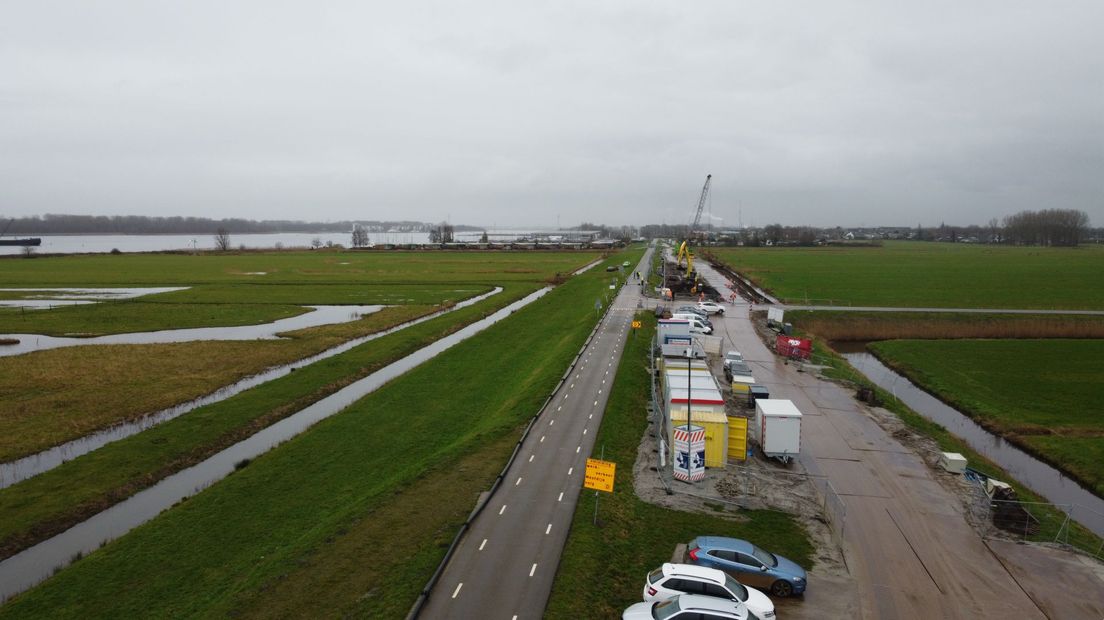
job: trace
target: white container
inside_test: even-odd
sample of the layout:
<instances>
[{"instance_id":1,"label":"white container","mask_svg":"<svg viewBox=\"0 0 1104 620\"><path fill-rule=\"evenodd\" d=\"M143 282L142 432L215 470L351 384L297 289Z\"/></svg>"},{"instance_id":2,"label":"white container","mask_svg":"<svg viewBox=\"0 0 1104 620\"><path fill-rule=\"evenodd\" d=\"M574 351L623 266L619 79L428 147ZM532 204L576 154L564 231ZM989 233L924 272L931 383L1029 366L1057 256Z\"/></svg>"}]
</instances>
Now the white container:
<instances>
[{"instance_id":1,"label":"white container","mask_svg":"<svg viewBox=\"0 0 1104 620\"><path fill-rule=\"evenodd\" d=\"M939 466L951 473L959 474L963 473L967 463L967 459L958 453L953 453L943 452L939 462Z\"/></svg>"},{"instance_id":2,"label":"white container","mask_svg":"<svg viewBox=\"0 0 1104 620\"><path fill-rule=\"evenodd\" d=\"M801 433L801 413L790 400L780 399L756 399L756 433L761 448L765 455L786 462L800 453Z\"/></svg>"}]
</instances>

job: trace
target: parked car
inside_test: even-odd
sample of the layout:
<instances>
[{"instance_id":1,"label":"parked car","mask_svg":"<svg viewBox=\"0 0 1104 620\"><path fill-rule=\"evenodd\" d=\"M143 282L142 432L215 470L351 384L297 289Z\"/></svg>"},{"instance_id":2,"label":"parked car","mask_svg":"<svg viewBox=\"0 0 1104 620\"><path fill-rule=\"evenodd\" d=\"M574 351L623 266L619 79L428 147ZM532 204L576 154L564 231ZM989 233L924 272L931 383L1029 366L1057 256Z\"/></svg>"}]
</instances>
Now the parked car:
<instances>
[{"instance_id":1,"label":"parked car","mask_svg":"<svg viewBox=\"0 0 1104 620\"><path fill-rule=\"evenodd\" d=\"M743 584L766 589L775 596L784 597L805 593L806 585L806 571L791 560L763 550L748 541L732 538L712 536L700 536L690 542L688 552L691 563L721 570L731 575Z\"/></svg>"},{"instance_id":2,"label":"parked car","mask_svg":"<svg viewBox=\"0 0 1104 620\"><path fill-rule=\"evenodd\" d=\"M731 350L725 353L725 357L723 363L723 368L728 369L731 363L743 363L742 355L739 351Z\"/></svg>"},{"instance_id":3,"label":"parked car","mask_svg":"<svg viewBox=\"0 0 1104 620\"><path fill-rule=\"evenodd\" d=\"M696 314L704 319L708 317L707 313L696 306L685 305L680 307L675 311L683 313L691 313Z\"/></svg>"},{"instance_id":4,"label":"parked car","mask_svg":"<svg viewBox=\"0 0 1104 620\"><path fill-rule=\"evenodd\" d=\"M676 313L672 315L673 319L687 320L690 324L690 331L694 333L712 334L713 330L712 326L695 315L684 313Z\"/></svg>"},{"instance_id":5,"label":"parked car","mask_svg":"<svg viewBox=\"0 0 1104 620\"><path fill-rule=\"evenodd\" d=\"M708 314L716 314L718 313L723 314L725 310L723 306L715 302L706 300L698 303L698 308Z\"/></svg>"},{"instance_id":6,"label":"parked car","mask_svg":"<svg viewBox=\"0 0 1104 620\"><path fill-rule=\"evenodd\" d=\"M748 384L754 383L753 373L750 367L745 363L741 361L739 362L732 362L725 366L723 370L726 381L734 381L736 377L741 377L741 382Z\"/></svg>"},{"instance_id":7,"label":"parked car","mask_svg":"<svg viewBox=\"0 0 1104 620\"><path fill-rule=\"evenodd\" d=\"M710 320L705 316L697 312L692 312L681 308L677 310L676 309L675 314L680 315L692 316L697 318L701 322L707 326L712 328L713 326Z\"/></svg>"},{"instance_id":8,"label":"parked car","mask_svg":"<svg viewBox=\"0 0 1104 620\"><path fill-rule=\"evenodd\" d=\"M628 268L631 266L629 261L625 261L622 263L622 267L627 268Z\"/></svg>"},{"instance_id":9,"label":"parked car","mask_svg":"<svg viewBox=\"0 0 1104 620\"><path fill-rule=\"evenodd\" d=\"M700 594L738 601L748 606L749 618L764 620L775 618L774 604L766 595L759 591L741 584L727 574L720 570L688 564L665 563L647 575L642 598L646 602L667 600L682 593L691 594Z\"/></svg>"},{"instance_id":10,"label":"parked car","mask_svg":"<svg viewBox=\"0 0 1104 620\"><path fill-rule=\"evenodd\" d=\"M749 616L747 606L736 601L702 595L682 594L665 601L636 603L625 610L622 615L622 620L748 620Z\"/></svg>"},{"instance_id":11,"label":"parked car","mask_svg":"<svg viewBox=\"0 0 1104 620\"><path fill-rule=\"evenodd\" d=\"M609 272L614 272L619 270L618 266L614 265L610 265L606 267L606 271Z\"/></svg>"}]
</instances>

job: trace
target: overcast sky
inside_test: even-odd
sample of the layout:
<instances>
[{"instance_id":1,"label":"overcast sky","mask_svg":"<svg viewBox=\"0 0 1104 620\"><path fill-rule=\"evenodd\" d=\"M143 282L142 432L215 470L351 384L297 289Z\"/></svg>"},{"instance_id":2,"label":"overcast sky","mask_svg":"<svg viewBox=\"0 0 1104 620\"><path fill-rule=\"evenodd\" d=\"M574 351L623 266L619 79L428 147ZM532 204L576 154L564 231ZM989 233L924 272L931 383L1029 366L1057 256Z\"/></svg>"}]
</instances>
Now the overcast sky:
<instances>
[{"instance_id":1,"label":"overcast sky","mask_svg":"<svg viewBox=\"0 0 1104 620\"><path fill-rule=\"evenodd\" d=\"M1070 208L1085 210L1096 227L1104 223L1104 2L681 2L481 2L76 1L0 0L0 217L51 213L173 215L315 220L408 219L504 227L603 224L689 223L707 173L714 175L709 209L714 224L923 225L980 223L1025 209Z\"/></svg>"}]
</instances>

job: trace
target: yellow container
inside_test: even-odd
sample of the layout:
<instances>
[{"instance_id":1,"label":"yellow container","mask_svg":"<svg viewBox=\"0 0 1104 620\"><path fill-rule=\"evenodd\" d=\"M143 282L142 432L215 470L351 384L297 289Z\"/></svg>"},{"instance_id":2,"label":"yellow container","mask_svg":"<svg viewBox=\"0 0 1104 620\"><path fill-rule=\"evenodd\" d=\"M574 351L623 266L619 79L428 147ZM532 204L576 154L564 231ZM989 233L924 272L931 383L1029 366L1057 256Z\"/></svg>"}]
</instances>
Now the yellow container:
<instances>
[{"instance_id":1,"label":"yellow container","mask_svg":"<svg viewBox=\"0 0 1104 620\"><path fill-rule=\"evenodd\" d=\"M741 461L746 460L748 437L748 419L740 417L730 417L728 420L728 451L727 455L729 460L737 460Z\"/></svg>"},{"instance_id":2,"label":"yellow container","mask_svg":"<svg viewBox=\"0 0 1104 620\"><path fill-rule=\"evenodd\" d=\"M691 422L695 426L701 426L705 432L705 467L722 468L726 466L729 440L728 433L728 418L724 413L712 412L700 412L694 409ZM671 427L686 425L686 410L672 411ZM673 437L668 437L669 445L673 445Z\"/></svg>"}]
</instances>

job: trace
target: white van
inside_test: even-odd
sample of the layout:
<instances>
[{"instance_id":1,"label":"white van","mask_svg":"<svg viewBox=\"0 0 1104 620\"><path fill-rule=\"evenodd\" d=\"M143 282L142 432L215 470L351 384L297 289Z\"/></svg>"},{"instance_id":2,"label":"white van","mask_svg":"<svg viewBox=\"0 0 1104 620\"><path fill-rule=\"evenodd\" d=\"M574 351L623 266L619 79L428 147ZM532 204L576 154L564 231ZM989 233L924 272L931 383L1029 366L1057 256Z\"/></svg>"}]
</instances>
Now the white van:
<instances>
[{"instance_id":1,"label":"white van","mask_svg":"<svg viewBox=\"0 0 1104 620\"><path fill-rule=\"evenodd\" d=\"M707 325L698 316L690 313L677 313L672 315L673 319L685 320L689 322L691 331L693 333L712 334L713 328Z\"/></svg>"}]
</instances>

